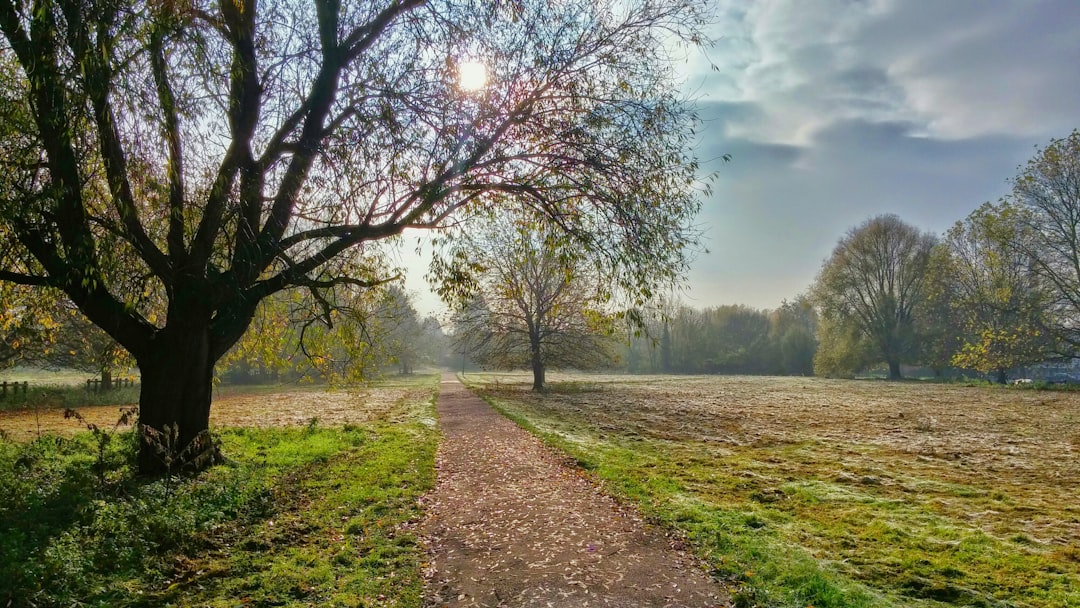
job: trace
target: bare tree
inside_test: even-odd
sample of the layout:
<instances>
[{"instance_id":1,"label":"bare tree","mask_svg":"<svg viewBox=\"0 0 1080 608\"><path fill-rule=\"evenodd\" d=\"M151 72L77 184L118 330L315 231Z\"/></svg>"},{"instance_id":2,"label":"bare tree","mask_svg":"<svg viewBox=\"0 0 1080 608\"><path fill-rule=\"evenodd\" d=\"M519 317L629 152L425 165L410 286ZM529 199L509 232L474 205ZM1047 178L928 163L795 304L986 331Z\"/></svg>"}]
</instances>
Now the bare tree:
<instances>
[{"instance_id":1,"label":"bare tree","mask_svg":"<svg viewBox=\"0 0 1080 608\"><path fill-rule=\"evenodd\" d=\"M686 151L693 120L690 109L673 96L672 49L700 40L708 3L704 0L355 0L142 1L138 0L0 0L0 263L0 280L62 289L87 317L133 354L141 373L140 420L151 429L177 425L180 445L207 440L214 363L244 334L261 300L285 289L306 288L316 297L342 286L367 287L389 279L390 269L367 258L368 245L411 228L439 228L499 203L492 193L512 193L549 217L580 245L609 261L613 277L629 289L644 290L686 268L685 248L694 241L696 162ZM470 58L486 63L487 85L469 91L458 82L459 66ZM147 473L163 469L151 447L142 445L138 467Z\"/></svg>"},{"instance_id":2,"label":"bare tree","mask_svg":"<svg viewBox=\"0 0 1080 608\"><path fill-rule=\"evenodd\" d=\"M925 303L927 268L930 254L937 241L933 235L921 232L893 215L883 215L871 219L852 229L839 241L831 256L824 264L813 289L813 296L830 327L852 322L872 344L878 357L888 364L890 379L901 379L900 362L917 358L918 346L915 324L917 309Z\"/></svg>"}]
</instances>

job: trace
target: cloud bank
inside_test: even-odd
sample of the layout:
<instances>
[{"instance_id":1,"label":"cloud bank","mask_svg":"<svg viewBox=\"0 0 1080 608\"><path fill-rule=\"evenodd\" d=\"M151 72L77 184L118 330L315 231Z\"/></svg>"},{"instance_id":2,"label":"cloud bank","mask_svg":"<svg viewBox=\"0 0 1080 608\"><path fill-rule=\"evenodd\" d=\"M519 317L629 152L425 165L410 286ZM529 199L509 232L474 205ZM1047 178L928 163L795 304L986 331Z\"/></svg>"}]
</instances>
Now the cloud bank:
<instances>
[{"instance_id":1,"label":"cloud bank","mask_svg":"<svg viewBox=\"0 0 1080 608\"><path fill-rule=\"evenodd\" d=\"M1070 0L1001 1L953 0L946 2L883 0L727 0L720 2L714 47L687 67L686 87L697 100L703 127L697 153L718 176L701 218L710 250L696 262L687 301L700 306L739 302L770 308L806 289L838 238L849 227L879 213L894 213L921 228L941 232L982 203L1006 194L1016 169L1052 137L1065 136L1080 123L1080 3ZM717 160L723 154L733 155L730 164Z\"/></svg>"}]
</instances>

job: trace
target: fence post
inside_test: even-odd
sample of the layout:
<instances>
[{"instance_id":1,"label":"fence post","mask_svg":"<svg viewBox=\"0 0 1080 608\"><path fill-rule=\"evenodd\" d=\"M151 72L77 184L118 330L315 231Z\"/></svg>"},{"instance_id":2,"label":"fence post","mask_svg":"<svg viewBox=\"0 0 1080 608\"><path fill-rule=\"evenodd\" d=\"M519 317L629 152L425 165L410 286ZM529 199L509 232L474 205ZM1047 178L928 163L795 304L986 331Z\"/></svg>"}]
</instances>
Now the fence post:
<instances>
[{"instance_id":1,"label":"fence post","mask_svg":"<svg viewBox=\"0 0 1080 608\"><path fill-rule=\"evenodd\" d=\"M28 390L28 381L24 381L22 384L23 392L23 394L24 400L27 396Z\"/></svg>"}]
</instances>

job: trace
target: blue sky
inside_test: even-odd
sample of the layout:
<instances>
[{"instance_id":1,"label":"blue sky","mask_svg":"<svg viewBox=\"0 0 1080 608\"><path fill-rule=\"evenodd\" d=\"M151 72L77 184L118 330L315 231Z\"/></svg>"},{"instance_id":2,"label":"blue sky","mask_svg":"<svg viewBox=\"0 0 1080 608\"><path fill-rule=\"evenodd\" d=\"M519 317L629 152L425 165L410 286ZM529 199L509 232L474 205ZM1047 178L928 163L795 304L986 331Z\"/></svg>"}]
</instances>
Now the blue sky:
<instances>
[{"instance_id":1,"label":"blue sky","mask_svg":"<svg viewBox=\"0 0 1080 608\"><path fill-rule=\"evenodd\" d=\"M696 100L703 123L696 153L703 161L731 153L732 162L706 164L718 174L699 218L709 252L698 255L682 299L697 307L739 303L770 309L806 290L838 239L850 227L881 213L893 213L925 230L940 233L987 200L995 200L1009 192L1008 180L1039 146L1080 126L1080 0L717 0L718 19L713 28L716 44L684 66L686 91ZM434 310L438 303L425 293L421 264L410 263L409 289L417 295L422 313Z\"/></svg>"}]
</instances>

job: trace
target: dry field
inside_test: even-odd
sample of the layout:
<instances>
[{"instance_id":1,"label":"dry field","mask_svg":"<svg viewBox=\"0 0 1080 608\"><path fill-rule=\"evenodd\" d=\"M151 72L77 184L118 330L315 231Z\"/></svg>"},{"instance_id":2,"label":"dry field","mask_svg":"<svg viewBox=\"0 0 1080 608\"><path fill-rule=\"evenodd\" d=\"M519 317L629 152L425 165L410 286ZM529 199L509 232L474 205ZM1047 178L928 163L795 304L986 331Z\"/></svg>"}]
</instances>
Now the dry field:
<instances>
[{"instance_id":1,"label":"dry field","mask_svg":"<svg viewBox=\"0 0 1080 608\"><path fill-rule=\"evenodd\" d=\"M387 382L371 387L353 387L337 389L276 387L274 393L261 390L246 394L229 394L215 398L211 410L211 426L216 427L247 427L252 428L302 426L314 421L321 425L365 424L395 411L394 404L427 401L432 389L424 383L407 380L403 382ZM41 433L71 434L86 430L85 426L74 420L64 418L62 409L44 408L0 411L0 431L15 440L29 440ZM87 421L109 430L118 420L121 408L114 406L92 406L75 408Z\"/></svg>"},{"instance_id":2,"label":"dry field","mask_svg":"<svg viewBox=\"0 0 1080 608\"><path fill-rule=\"evenodd\" d=\"M785 547L796 547L829 569L883 597L935 605L1080 606L1080 393L969 387L912 382L840 381L806 378L719 377L552 376L552 392L538 396L528 392L528 377L520 375L469 376L488 396L600 469L619 468L645 486L649 497L747 515ZM649 477L654 475L675 489L648 491Z\"/></svg>"}]
</instances>

